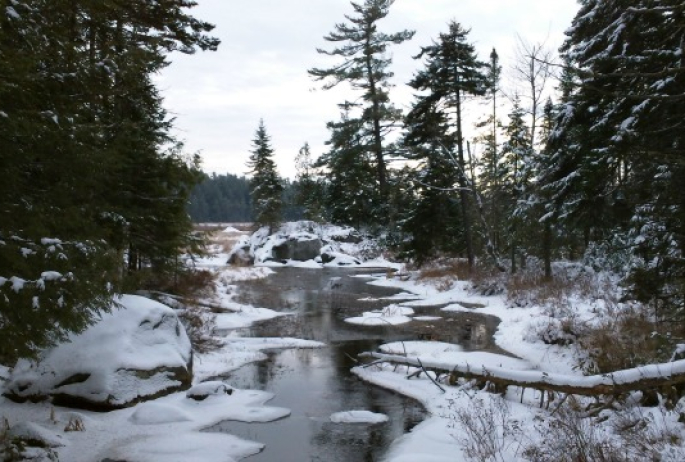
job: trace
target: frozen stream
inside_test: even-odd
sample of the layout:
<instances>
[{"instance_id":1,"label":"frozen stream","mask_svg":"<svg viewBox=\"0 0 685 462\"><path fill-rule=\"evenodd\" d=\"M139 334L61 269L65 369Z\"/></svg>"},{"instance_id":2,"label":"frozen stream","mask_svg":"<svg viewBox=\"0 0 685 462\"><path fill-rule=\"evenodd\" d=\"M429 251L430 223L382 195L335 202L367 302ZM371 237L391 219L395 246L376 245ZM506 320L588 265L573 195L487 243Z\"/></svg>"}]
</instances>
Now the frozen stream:
<instances>
[{"instance_id":1,"label":"frozen stream","mask_svg":"<svg viewBox=\"0 0 685 462\"><path fill-rule=\"evenodd\" d=\"M354 277L364 273L360 270L326 269L321 270L284 268L264 280L241 283L242 302L295 314L258 324L245 331L245 335L260 337L295 337L323 341L329 346L320 349L272 351L266 361L247 365L225 377L226 381L236 387L265 390L275 393L275 398L268 404L292 409L292 415L280 421L264 424L248 424L237 422L224 422L211 430L221 429L240 437L264 443L267 447L260 454L247 458L248 462L267 461L272 462L335 461L348 462L380 460L392 441L411 429L425 418L426 414L421 405L410 399L363 382L349 372L358 353L372 349L385 342L448 335L442 340L462 343L466 349L485 349L491 347L491 335L497 324L496 320L478 316L466 318L461 313L450 315L449 329L437 329L417 321L404 326L382 327L355 326L344 322L344 318L382 307L396 301L377 299L394 295L399 291L365 284L366 278ZM332 413L348 410L367 410L388 415L390 422L379 424L354 424L332 423L329 418ZM437 314L438 309L423 309L421 314Z\"/></svg>"}]
</instances>

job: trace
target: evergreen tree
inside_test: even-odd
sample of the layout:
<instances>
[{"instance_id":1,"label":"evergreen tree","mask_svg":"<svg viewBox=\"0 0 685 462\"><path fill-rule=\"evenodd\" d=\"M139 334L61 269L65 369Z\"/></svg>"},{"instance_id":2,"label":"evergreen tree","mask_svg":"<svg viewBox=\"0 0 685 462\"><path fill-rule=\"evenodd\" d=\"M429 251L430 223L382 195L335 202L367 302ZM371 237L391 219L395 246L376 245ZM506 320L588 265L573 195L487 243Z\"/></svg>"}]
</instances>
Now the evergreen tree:
<instances>
[{"instance_id":1,"label":"evergreen tree","mask_svg":"<svg viewBox=\"0 0 685 462\"><path fill-rule=\"evenodd\" d=\"M360 120L362 123L359 128L363 141L363 149L370 151L374 158L379 198L385 198L387 190L387 171L385 159L387 148L384 144L384 138L401 119L401 112L392 106L389 100L390 79L393 75L388 69L391 63L391 59L386 52L389 45L401 43L412 38L415 32L406 30L391 34L378 31L378 23L387 16L394 0L365 0L363 4L351 2L355 15L344 17L350 22L336 24L335 31L324 37L324 40L342 45L329 51L317 48L318 52L326 55L340 57L342 62L330 68L313 68L308 71L316 80L325 81L323 89L329 89L343 82L348 82L353 88L361 91L363 104Z\"/></svg>"},{"instance_id":2,"label":"evergreen tree","mask_svg":"<svg viewBox=\"0 0 685 462\"><path fill-rule=\"evenodd\" d=\"M256 132L251 153L248 164L252 176L251 185L251 198L253 206L254 221L258 226L269 226L270 233L281 222L283 203L283 185L277 173L273 157L274 152L270 144L270 138L267 133L263 120L260 120L259 126Z\"/></svg>"},{"instance_id":3,"label":"evergreen tree","mask_svg":"<svg viewBox=\"0 0 685 462\"><path fill-rule=\"evenodd\" d=\"M142 0L116 4L59 0L18 0L4 3L0 13L0 141L2 145L0 172L5 180L0 187L0 360L6 361L31 354L64 338L69 332L83 330L99 310L111 307L111 292L121 287L124 260L130 263L129 244L156 243L145 248L147 264L166 266L170 255L185 243L189 224L185 219L184 196L194 179L195 161L165 150L163 146L175 144L168 134L170 125L149 75L167 65L166 54L175 50L190 53L197 49L215 49L219 41L205 34L213 27L191 17L184 11L195 3L166 0L153 4ZM135 191L130 201L121 200L126 193Z\"/></svg>"},{"instance_id":4,"label":"evergreen tree","mask_svg":"<svg viewBox=\"0 0 685 462\"><path fill-rule=\"evenodd\" d=\"M485 120L476 124L477 128L486 129L485 133L477 137L475 141L484 147L478 161L478 187L484 201L483 205L488 225L491 230L494 251L498 252L502 244L502 238L506 235L504 222L508 217L506 211L505 170L502 164L502 154L499 148L499 133L502 129L502 124L498 117L498 98L500 91L502 67L499 63L499 57L495 49L493 49L486 70L486 77L488 88L486 96L491 101L491 112Z\"/></svg>"},{"instance_id":5,"label":"evergreen tree","mask_svg":"<svg viewBox=\"0 0 685 462\"><path fill-rule=\"evenodd\" d=\"M463 250L463 228L462 211L455 188L459 176L454 161L446 151L454 139L447 135L447 116L432 105L423 104L420 99L407 116L405 123L407 131L403 141L408 159L419 162L411 178L413 200L407 208L402 223L404 231L409 235L405 242L405 252L420 265L426 260L441 253L452 253Z\"/></svg>"},{"instance_id":6,"label":"evergreen tree","mask_svg":"<svg viewBox=\"0 0 685 462\"><path fill-rule=\"evenodd\" d=\"M520 202L524 201L529 191L530 182L534 176L532 169L533 151L530 141L530 131L524 119L525 114L517 97L513 100L513 106L509 116L509 122L505 130L507 138L502 148L503 162L503 168L505 172L505 183L508 190L509 208L508 213L510 217L509 222L509 237L508 241L511 258L511 272L515 273L517 269L516 262L516 257L520 254L522 259L526 257L520 252L519 246L525 233L525 229L522 229L523 221L520 213L515 213Z\"/></svg>"},{"instance_id":7,"label":"evergreen tree","mask_svg":"<svg viewBox=\"0 0 685 462\"><path fill-rule=\"evenodd\" d=\"M359 228L377 223L378 219L376 206L379 202L373 166L369 151L365 148L360 129L364 122L360 119L349 117L349 105L343 105L340 122L329 122L327 126L331 134L327 143L330 147L329 151L321 156L315 166L320 167L326 166L326 179L325 208L331 222L339 224L351 225Z\"/></svg>"},{"instance_id":8,"label":"evergreen tree","mask_svg":"<svg viewBox=\"0 0 685 462\"><path fill-rule=\"evenodd\" d=\"M487 81L483 69L486 65L478 60L474 47L467 42L468 30L463 29L460 24L453 21L449 23L449 32L439 35L438 40L431 45L422 48L416 59L425 58L424 68L417 73L409 84L414 89L424 93L417 97L415 107L419 112L428 113L429 107L444 114L444 120L449 122L445 125L454 142L442 147L454 160L459 188L465 244L470 267L474 266L475 258L473 221L469 209L469 191L473 183L467 178L472 166L467 164L466 160L463 131L463 106L467 95L483 95L487 88Z\"/></svg>"},{"instance_id":9,"label":"evergreen tree","mask_svg":"<svg viewBox=\"0 0 685 462\"><path fill-rule=\"evenodd\" d=\"M302 214L305 219L319 222L323 221L323 188L321 183L317 179L315 175L314 163L309 144L305 143L299 151L295 160L297 172L296 179L298 189L296 199L296 203L302 207Z\"/></svg>"},{"instance_id":10,"label":"evergreen tree","mask_svg":"<svg viewBox=\"0 0 685 462\"><path fill-rule=\"evenodd\" d=\"M583 226L586 242L601 240L620 232L630 236L635 255L642 259L643 265L632 270L633 292L638 299L669 309L664 311L681 319L685 313L685 301L682 290L685 270L683 256L685 215L682 186L685 170L682 163L685 129L683 102L685 98L685 82L682 59L685 30L682 26L685 7L681 1L670 0L659 2L640 0L633 1L587 0L582 5L568 32L568 38L562 49L578 75L578 87L561 109L558 122L551 137L556 161L544 177L546 186L559 210L559 217Z\"/></svg>"}]
</instances>

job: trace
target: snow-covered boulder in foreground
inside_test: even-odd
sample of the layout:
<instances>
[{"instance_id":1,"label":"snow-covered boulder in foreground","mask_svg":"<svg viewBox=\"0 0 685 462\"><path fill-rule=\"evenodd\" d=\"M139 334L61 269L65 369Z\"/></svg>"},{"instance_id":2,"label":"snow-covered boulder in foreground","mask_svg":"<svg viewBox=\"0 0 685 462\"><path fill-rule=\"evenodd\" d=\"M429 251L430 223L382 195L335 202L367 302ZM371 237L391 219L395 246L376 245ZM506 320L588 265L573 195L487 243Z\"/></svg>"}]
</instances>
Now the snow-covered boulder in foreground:
<instances>
[{"instance_id":1,"label":"snow-covered boulder in foreground","mask_svg":"<svg viewBox=\"0 0 685 462\"><path fill-rule=\"evenodd\" d=\"M284 264L295 262L313 261L320 265L333 266L360 265L365 258L376 257L377 246L372 241L364 240L358 231L350 227L322 224L309 221L283 223L277 231L270 234L268 227L262 227L248 238L244 238L235 245L229 255L228 260L229 264L243 264L251 262L258 264L267 264L271 263Z\"/></svg>"},{"instance_id":2,"label":"snow-covered boulder in foreground","mask_svg":"<svg viewBox=\"0 0 685 462\"><path fill-rule=\"evenodd\" d=\"M113 308L112 313L104 313L99 321L80 334L71 336L69 341L45 351L38 362L20 360L12 372L4 391L5 396L15 401L38 401L52 398L54 404L88 409L107 410L127 407L139 402L165 395L190 386L192 378L192 351L190 342L184 328L171 308L141 296L125 295L117 299L122 308Z\"/></svg>"}]
</instances>

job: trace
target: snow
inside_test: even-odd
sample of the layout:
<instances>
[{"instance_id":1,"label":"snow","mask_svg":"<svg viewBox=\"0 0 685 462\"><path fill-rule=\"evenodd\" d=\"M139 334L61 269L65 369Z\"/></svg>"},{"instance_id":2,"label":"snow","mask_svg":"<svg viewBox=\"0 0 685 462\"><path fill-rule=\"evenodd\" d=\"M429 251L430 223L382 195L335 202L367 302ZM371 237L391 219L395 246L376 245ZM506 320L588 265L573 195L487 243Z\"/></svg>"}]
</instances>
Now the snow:
<instances>
[{"instance_id":1,"label":"snow","mask_svg":"<svg viewBox=\"0 0 685 462\"><path fill-rule=\"evenodd\" d=\"M412 320L409 316L414 314L414 310L408 307L404 307L394 304L377 311L365 312L359 317L354 317L346 318L345 322L352 324L370 326L393 325L405 324Z\"/></svg>"},{"instance_id":2,"label":"snow","mask_svg":"<svg viewBox=\"0 0 685 462\"><path fill-rule=\"evenodd\" d=\"M279 229L270 235L268 227L263 227L249 236L243 236L234 246L229 255L239 252L244 248L253 257L256 266L277 267L299 267L314 268L348 266L363 267L393 268L400 269L403 265L390 262L382 257L374 241L364 238L351 227L317 223L308 221L282 223ZM311 241L318 240L323 244L318 257L304 262L292 260L278 261L273 259L273 248L289 241ZM322 255L326 255L326 260L322 259Z\"/></svg>"},{"instance_id":3,"label":"snow","mask_svg":"<svg viewBox=\"0 0 685 462\"><path fill-rule=\"evenodd\" d=\"M80 334L70 336L68 341L46 352L38 363L21 359L15 366L8 387L22 389L22 395L48 395L52 390L101 402L109 399L113 404L123 404L141 396L152 395L163 389L179 385L165 373L156 374L148 380L139 380L130 371L140 370L151 371L161 367L184 368L190 361L190 342L184 329L177 329L180 325L176 315L171 308L143 297L131 295L124 295L115 300L121 306L101 315L100 321ZM75 374L87 374L87 378L81 382L61 384Z\"/></svg>"},{"instance_id":4,"label":"snow","mask_svg":"<svg viewBox=\"0 0 685 462\"><path fill-rule=\"evenodd\" d=\"M125 460L129 462L234 462L261 451L264 444L242 439L222 432L217 433L206 430L219 423L228 420L263 423L288 417L290 409L265 405L274 395L264 391L235 389L222 382L202 382L239 368L245 364L266 358L263 350L278 348L320 348L323 343L291 338L241 338L233 329L249 326L253 322L282 315L271 310L238 304L233 300L237 290L234 282L265 277L272 272L267 268L226 268L226 254L204 258L200 266L216 273L215 295L202 300L227 312L216 315L220 329L228 329L220 339L222 344L218 350L203 354L196 354L194 358L194 386L186 392L178 392L128 408L106 413L98 413L53 407L48 403L29 403L17 404L0 395L0 418L7 418L12 431L40 433L43 440L62 444L55 448L60 460ZM102 348L103 338L119 335L146 320L144 307L161 312L173 312L170 308L142 297L126 295L118 299L123 307L101 317L110 321L107 328L98 325L84 337L74 337L67 348L47 358L60 376L74 364L89 364L90 370L104 381L108 380L106 372L117 367L152 366L171 353L181 362L187 359L164 339L153 340L149 346L143 338L120 351L107 351ZM14 377L36 373L27 361L13 371ZM9 368L0 365L0 392L11 376ZM82 422L83 431L64 431L70 421ZM207 394L205 399L198 401L188 394ZM150 353L140 354L142 345L151 348ZM46 279L56 275L49 272ZM130 316L122 316L126 310Z\"/></svg>"},{"instance_id":5,"label":"snow","mask_svg":"<svg viewBox=\"0 0 685 462\"><path fill-rule=\"evenodd\" d=\"M241 231L234 227L230 226L228 226L221 232L229 234L234 233L240 233Z\"/></svg>"},{"instance_id":6,"label":"snow","mask_svg":"<svg viewBox=\"0 0 685 462\"><path fill-rule=\"evenodd\" d=\"M55 408L53 422L49 404L15 404L0 396L0 417L8 417L11 428L42 434L42 439L64 444L55 448L61 460L126 460L130 462L195 461L204 462L235 461L261 451L263 444L211 431L211 427L221 421L267 422L287 417L290 410L266 405L273 395L264 391L236 389L215 379L248 363L266 358L265 350L288 348L320 348L322 343L293 338L243 338L236 330L263 319L270 319L283 314L267 309L239 304L235 299L240 281L267 276L272 270L263 266L251 268L226 268L227 254L217 247L212 255L196 262L198 266L216 273L215 293L203 300L217 308L216 324L220 331L221 345L218 350L194 356L194 385L187 393L179 392L126 409L103 414ZM406 272L396 275L380 273L374 275L370 284L402 290L401 294L386 298L396 303L383 310L366 312L345 322L362 325L396 325L414 320L438 324L445 321L448 312L465 312L496 316L501 320L495 336L496 345L511 355L479 351L465 351L461 346L445 342L425 341L390 342L380 346L378 351L398 358L420 360L423 366L474 371L488 371L523 382L537 380L581 386L615 383L685 371L685 360L637 368L613 375L585 376L577 370L577 348L545 344L539 337L537 329L553 318L548 307L529 302L525 308L511 306L504 295L486 296L475 295L467 281L456 281L444 292ZM459 419L461 411L484 417L491 410L504 413L501 422L515 423L519 429L494 426L487 431L496 433L503 443L496 460L521 461L523 445L543 442L547 436L541 423L550 419L550 411L538 410L539 394L510 387L503 398L474 388L442 384L442 391L423 373L408 380L408 375L420 371L416 366L377 365L353 368L353 372L363 380L421 401L431 416L393 443L384 459L388 462L464 462L471 460L464 451L465 434ZM342 424L375 424L387 421L387 416L361 408L330 414L330 422ZM567 301L580 321L592 322L603 309L598 301L569 296ZM679 429L677 412L662 415L652 409L636 409L653 428L668 426ZM444 306L445 316L414 316L414 311L429 306ZM682 460L683 448L672 445L660 454L663 460ZM75 418L84 423L85 431L64 432L65 423ZM354 256L362 244L338 243L343 255ZM108 361L130 363L154 359L113 355ZM322 264L310 260L287 265L322 268ZM8 369L0 366L0 389L10 376ZM597 430L612 436L611 424L597 424ZM330 235L332 230L314 232L318 237ZM97 339L93 338L84 350L96 347ZM299 231L290 227L291 236Z\"/></svg>"},{"instance_id":7,"label":"snow","mask_svg":"<svg viewBox=\"0 0 685 462\"><path fill-rule=\"evenodd\" d=\"M352 410L348 411L344 411L333 413L330 417L331 422L336 423L358 423L377 424L387 422L389 419L387 415L364 410Z\"/></svg>"}]
</instances>

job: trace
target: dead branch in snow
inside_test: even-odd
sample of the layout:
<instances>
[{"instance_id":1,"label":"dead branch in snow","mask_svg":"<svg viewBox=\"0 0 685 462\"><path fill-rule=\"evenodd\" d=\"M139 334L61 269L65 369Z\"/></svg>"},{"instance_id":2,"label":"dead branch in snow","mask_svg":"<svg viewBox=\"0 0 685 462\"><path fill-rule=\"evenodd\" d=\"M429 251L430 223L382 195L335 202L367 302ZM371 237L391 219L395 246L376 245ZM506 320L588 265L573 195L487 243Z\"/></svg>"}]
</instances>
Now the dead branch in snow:
<instances>
[{"instance_id":1,"label":"dead branch in snow","mask_svg":"<svg viewBox=\"0 0 685 462\"><path fill-rule=\"evenodd\" d=\"M548 400L552 401L554 393L588 396L608 396L614 399L638 390L649 394L657 391L674 403L680 396L685 384L685 360L643 366L600 375L584 376L575 376L549 373L540 371L521 371L499 367L475 368L465 363L455 364L373 352L360 353L359 358L369 358L393 364L399 364L421 368L424 371L431 371L437 374L449 374L451 384L459 378L478 381L494 391L502 393L510 386L539 390L541 393L548 392Z\"/></svg>"}]
</instances>

